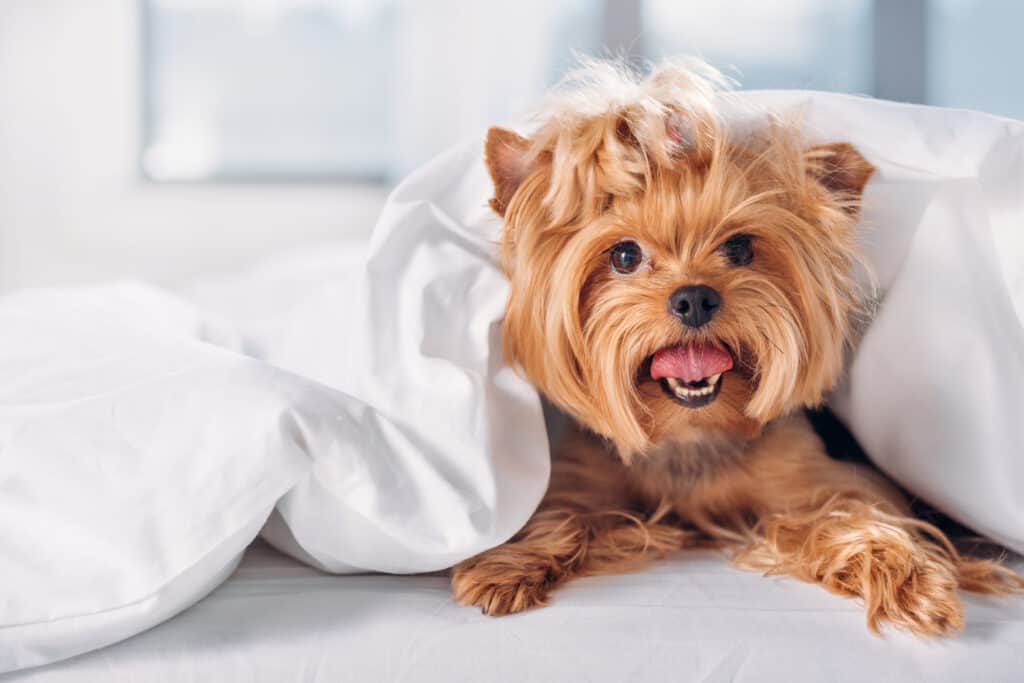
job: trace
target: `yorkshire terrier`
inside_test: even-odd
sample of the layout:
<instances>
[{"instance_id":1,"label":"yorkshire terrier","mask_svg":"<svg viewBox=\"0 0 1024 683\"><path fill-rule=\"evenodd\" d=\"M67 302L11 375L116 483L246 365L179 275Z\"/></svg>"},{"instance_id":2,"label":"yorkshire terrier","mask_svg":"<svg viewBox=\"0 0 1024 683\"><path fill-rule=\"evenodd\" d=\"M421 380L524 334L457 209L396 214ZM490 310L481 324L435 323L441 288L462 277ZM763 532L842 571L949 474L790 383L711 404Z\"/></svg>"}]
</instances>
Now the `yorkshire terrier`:
<instances>
[{"instance_id":1,"label":"yorkshire terrier","mask_svg":"<svg viewBox=\"0 0 1024 683\"><path fill-rule=\"evenodd\" d=\"M663 66L644 78L611 64L591 64L528 138L498 127L488 131L484 157L495 187L491 207L504 218L500 258L511 284L503 330L505 353L547 398L579 423L555 456L548 493L526 526L508 542L455 566L451 576L455 599L497 616L545 604L551 591L575 576L631 571L650 559L695 544L723 547L740 566L819 583L830 591L862 599L871 631L885 621L923 635L947 634L963 627L958 589L999 594L1022 588L1024 580L995 561L962 556L940 529L914 516L899 489L868 467L831 459L803 413L838 382L863 298L854 276L858 255L855 238L861 195L875 168L847 142L810 145L797 124L776 119L738 131L719 111L728 95L717 72L700 63Z\"/></svg>"}]
</instances>

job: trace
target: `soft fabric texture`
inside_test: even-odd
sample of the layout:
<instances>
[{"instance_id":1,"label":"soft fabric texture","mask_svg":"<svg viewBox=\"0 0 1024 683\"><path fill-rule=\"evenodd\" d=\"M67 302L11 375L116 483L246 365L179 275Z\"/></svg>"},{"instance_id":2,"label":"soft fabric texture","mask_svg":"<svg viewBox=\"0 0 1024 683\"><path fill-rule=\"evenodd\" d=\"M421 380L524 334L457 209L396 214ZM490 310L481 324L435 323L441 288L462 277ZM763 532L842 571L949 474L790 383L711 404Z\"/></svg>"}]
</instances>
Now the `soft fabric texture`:
<instances>
[{"instance_id":1,"label":"soft fabric texture","mask_svg":"<svg viewBox=\"0 0 1024 683\"><path fill-rule=\"evenodd\" d=\"M255 361L194 339L205 332L228 344L232 340L197 317L186 304L146 287L124 285L69 292L27 292L0 300L0 485L0 671L56 660L128 637L171 616L203 596L224 579L275 504L308 468L308 459L299 445L299 430L281 420L296 399L293 388L275 386Z\"/></svg>"},{"instance_id":2,"label":"soft fabric texture","mask_svg":"<svg viewBox=\"0 0 1024 683\"><path fill-rule=\"evenodd\" d=\"M486 205L489 185L480 167L480 146L470 143L442 156L404 181L392 194L374 232L366 265L323 281L293 307L279 337L266 341L265 358L271 363L361 399L357 428L344 434L357 448L339 449L336 435L325 432L323 443L309 445L315 456L312 473L277 504L284 526L271 525L264 534L272 544L333 573L366 570L405 573L442 569L505 539L523 525L545 490L548 474L548 447L538 394L502 360L500 328L507 284L494 262L493 244L501 225Z\"/></svg>"},{"instance_id":3,"label":"soft fabric texture","mask_svg":"<svg viewBox=\"0 0 1024 683\"><path fill-rule=\"evenodd\" d=\"M493 682L684 683L813 683L1015 681L1020 679L1020 644L1024 637L1024 596L998 600L966 595L966 629L960 637L938 643L893 630L880 637L866 630L861 606L809 584L737 570L715 551L688 550L637 573L583 578L556 594L548 608L497 619L452 602L447 577L366 575L339 578L305 567L258 543L249 550L237 572L219 589L188 612L139 636L85 656L0 679L0 683L289 683L394 682L409 683Z\"/></svg>"},{"instance_id":4,"label":"soft fabric texture","mask_svg":"<svg viewBox=\"0 0 1024 683\"><path fill-rule=\"evenodd\" d=\"M507 539L529 517L547 485L548 445L538 396L503 360L497 339L507 286L493 260L500 222L486 206L491 190L481 159L482 135L429 163L396 189L374 232L366 261L326 251L278 260L244 276L197 283L178 297L139 285L17 293L0 300L0 587L0 671L56 661L128 637L186 608L221 581L262 526L266 540L309 564L331 571L419 572L440 569ZM972 113L892 104L838 95L776 92L743 94L743 120L767 110L801 114L813 140L853 142L879 170L867 188L862 224L864 246L877 278L880 303L833 404L877 463L908 489L958 519L1018 550L1024 550L1024 464L1018 455L1024 432L1019 413L1024 401L1024 124Z\"/></svg>"},{"instance_id":5,"label":"soft fabric texture","mask_svg":"<svg viewBox=\"0 0 1024 683\"><path fill-rule=\"evenodd\" d=\"M0 298L0 488L0 672L59 660L128 637L178 613L221 582L276 508L265 534L269 541L309 563L334 572L373 571L404 573L438 570L504 541L526 522L547 486L549 448L537 392L503 363L498 334L506 287L489 249L501 225L476 198L487 195L482 176L458 182L479 151L464 145L396 189L379 227L368 264L343 252L284 259L241 278L204 282L188 290L206 309L140 284L20 293Z\"/></svg>"}]
</instances>

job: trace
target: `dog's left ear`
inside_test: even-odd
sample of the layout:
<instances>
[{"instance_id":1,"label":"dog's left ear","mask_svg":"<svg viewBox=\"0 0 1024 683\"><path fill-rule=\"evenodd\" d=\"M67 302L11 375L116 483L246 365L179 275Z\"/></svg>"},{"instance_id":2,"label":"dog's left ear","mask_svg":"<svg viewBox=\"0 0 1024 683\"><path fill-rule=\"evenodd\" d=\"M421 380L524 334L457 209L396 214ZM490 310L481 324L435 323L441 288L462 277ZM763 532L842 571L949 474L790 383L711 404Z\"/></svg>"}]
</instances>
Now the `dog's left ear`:
<instances>
[{"instance_id":1,"label":"dog's left ear","mask_svg":"<svg viewBox=\"0 0 1024 683\"><path fill-rule=\"evenodd\" d=\"M496 213L503 216L513 194L534 168L529 155L530 142L515 132L499 127L491 127L488 132L485 147L485 161L494 184L494 196L490 201L490 205Z\"/></svg>"},{"instance_id":2,"label":"dog's left ear","mask_svg":"<svg viewBox=\"0 0 1024 683\"><path fill-rule=\"evenodd\" d=\"M809 173L822 185L841 200L854 201L859 200L867 183L875 169L850 143L839 142L812 147L807 151L806 156L808 163Z\"/></svg>"}]
</instances>

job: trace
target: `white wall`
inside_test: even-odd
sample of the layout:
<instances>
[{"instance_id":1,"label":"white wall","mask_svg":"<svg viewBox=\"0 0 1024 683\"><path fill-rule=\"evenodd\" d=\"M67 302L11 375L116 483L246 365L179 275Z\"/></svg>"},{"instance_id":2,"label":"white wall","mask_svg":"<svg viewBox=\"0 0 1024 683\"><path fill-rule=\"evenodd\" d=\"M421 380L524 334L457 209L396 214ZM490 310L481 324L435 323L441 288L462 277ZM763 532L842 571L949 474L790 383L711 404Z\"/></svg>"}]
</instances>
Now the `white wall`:
<instances>
[{"instance_id":1,"label":"white wall","mask_svg":"<svg viewBox=\"0 0 1024 683\"><path fill-rule=\"evenodd\" d=\"M170 283L204 272L236 267L294 244L364 236L372 226L385 194L384 189L370 186L320 185L156 185L142 180L137 172L139 59L137 4L134 0L3 0L0 4L0 291L23 286L81 283L121 277L138 277Z\"/></svg>"}]
</instances>

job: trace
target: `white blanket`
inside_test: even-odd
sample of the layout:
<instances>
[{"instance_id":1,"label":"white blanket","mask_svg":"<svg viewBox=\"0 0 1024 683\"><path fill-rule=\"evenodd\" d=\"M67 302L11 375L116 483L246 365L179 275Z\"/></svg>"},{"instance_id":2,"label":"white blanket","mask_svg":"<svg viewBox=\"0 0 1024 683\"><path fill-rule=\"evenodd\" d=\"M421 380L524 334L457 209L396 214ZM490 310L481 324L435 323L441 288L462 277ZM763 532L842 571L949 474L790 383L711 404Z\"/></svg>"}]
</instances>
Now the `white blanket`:
<instances>
[{"instance_id":1,"label":"white blanket","mask_svg":"<svg viewBox=\"0 0 1024 683\"><path fill-rule=\"evenodd\" d=\"M506 539L528 518L546 486L548 447L537 393L503 364L497 336L507 287L492 258L500 223L485 207L490 191L478 140L447 153L411 176L394 192L375 230L365 264L328 254L271 264L244 277L199 284L181 298L139 285L22 293L0 298L0 626L0 672L54 661L125 638L185 609L222 580L262 526L268 541L304 561L330 571L416 572L439 569ZM978 114L907 106L828 94L754 93L748 101L776 110L800 108L813 138L854 142L879 170L866 191L863 237L881 287L879 312L851 363L850 377L833 403L880 467L938 508L1019 550L1024 550L1024 469L1020 455L1024 398L1024 125Z\"/></svg>"}]
</instances>

